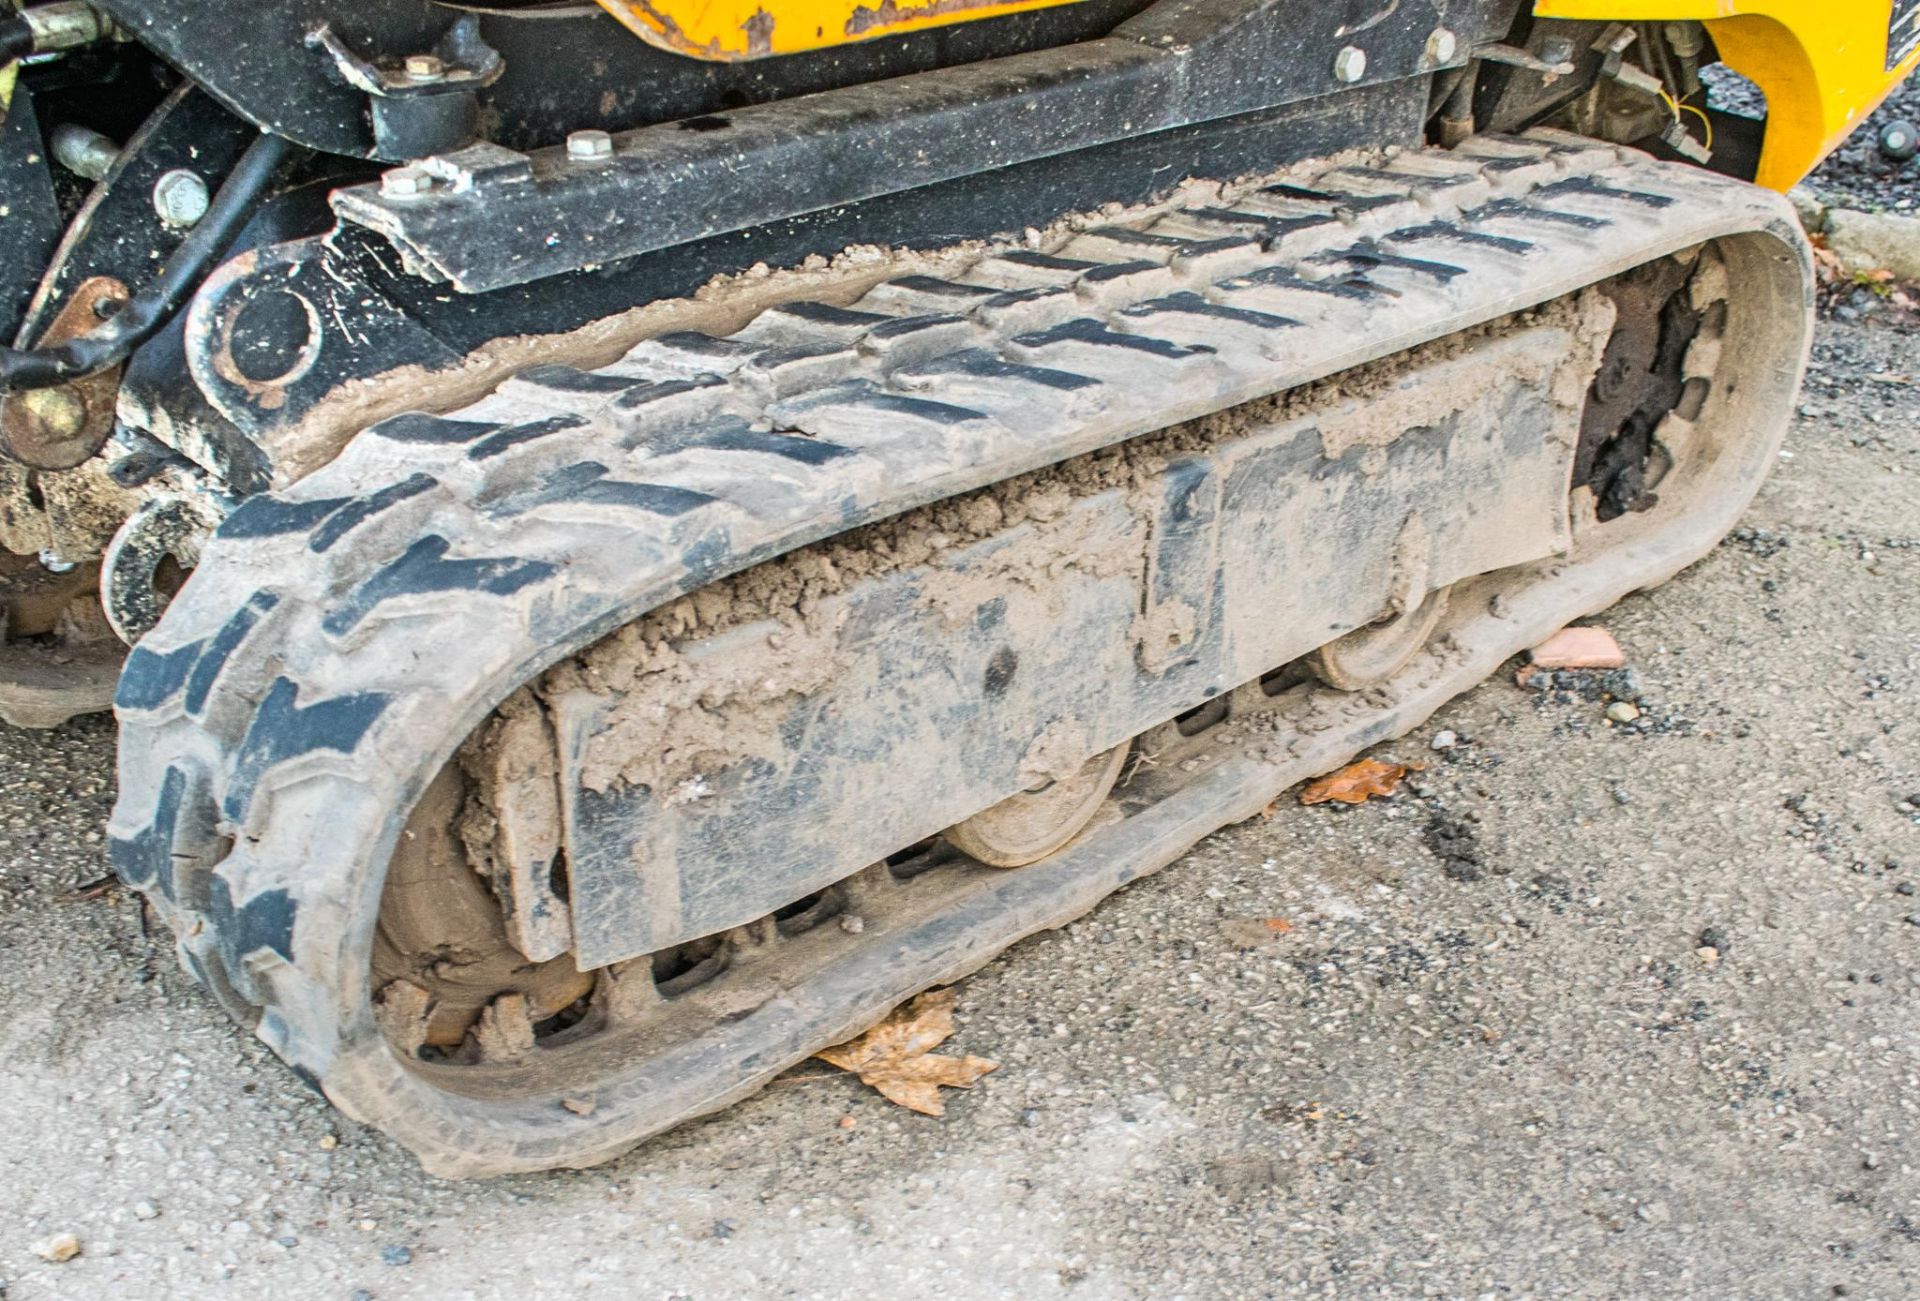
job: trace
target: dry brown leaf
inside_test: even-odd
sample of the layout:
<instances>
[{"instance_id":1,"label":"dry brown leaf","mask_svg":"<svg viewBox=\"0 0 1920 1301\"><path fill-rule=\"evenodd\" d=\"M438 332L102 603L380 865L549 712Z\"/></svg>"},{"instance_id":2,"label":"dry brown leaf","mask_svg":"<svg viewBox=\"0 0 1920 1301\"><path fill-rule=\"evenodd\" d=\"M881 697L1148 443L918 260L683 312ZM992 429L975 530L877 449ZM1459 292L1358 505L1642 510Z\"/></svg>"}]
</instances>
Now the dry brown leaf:
<instances>
[{"instance_id":1,"label":"dry brown leaf","mask_svg":"<svg viewBox=\"0 0 1920 1301\"><path fill-rule=\"evenodd\" d=\"M849 1042L818 1051L814 1056L851 1073L892 1101L919 1113L937 1117L945 1114L939 1087L970 1087L985 1074L997 1068L998 1062L974 1056L956 1058L930 1052L953 1034L954 991L950 988L926 992L894 1010L884 1021Z\"/></svg>"},{"instance_id":2,"label":"dry brown leaf","mask_svg":"<svg viewBox=\"0 0 1920 1301\"><path fill-rule=\"evenodd\" d=\"M1359 805L1371 797L1391 795L1408 772L1416 770L1418 765L1393 764L1367 757L1313 782L1303 789L1299 798L1303 806L1332 801Z\"/></svg>"},{"instance_id":3,"label":"dry brown leaf","mask_svg":"<svg viewBox=\"0 0 1920 1301\"><path fill-rule=\"evenodd\" d=\"M1293 930L1292 922L1280 917L1231 918L1222 924L1221 932L1228 941L1242 948L1252 948L1278 941Z\"/></svg>"}]
</instances>

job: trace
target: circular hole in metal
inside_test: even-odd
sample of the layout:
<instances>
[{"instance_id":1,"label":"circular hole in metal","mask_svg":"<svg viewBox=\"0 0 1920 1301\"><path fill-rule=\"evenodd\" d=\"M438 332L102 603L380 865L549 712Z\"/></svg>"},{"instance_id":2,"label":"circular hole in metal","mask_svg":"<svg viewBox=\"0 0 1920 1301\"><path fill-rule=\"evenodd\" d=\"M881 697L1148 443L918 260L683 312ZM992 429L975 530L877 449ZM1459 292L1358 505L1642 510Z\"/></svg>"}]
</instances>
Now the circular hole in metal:
<instances>
[{"instance_id":1,"label":"circular hole in metal","mask_svg":"<svg viewBox=\"0 0 1920 1301\"><path fill-rule=\"evenodd\" d=\"M231 318L226 340L227 358L236 381L248 386L281 386L302 377L317 359L321 339L320 322L312 305L303 296L286 289L267 289L240 303Z\"/></svg>"}]
</instances>

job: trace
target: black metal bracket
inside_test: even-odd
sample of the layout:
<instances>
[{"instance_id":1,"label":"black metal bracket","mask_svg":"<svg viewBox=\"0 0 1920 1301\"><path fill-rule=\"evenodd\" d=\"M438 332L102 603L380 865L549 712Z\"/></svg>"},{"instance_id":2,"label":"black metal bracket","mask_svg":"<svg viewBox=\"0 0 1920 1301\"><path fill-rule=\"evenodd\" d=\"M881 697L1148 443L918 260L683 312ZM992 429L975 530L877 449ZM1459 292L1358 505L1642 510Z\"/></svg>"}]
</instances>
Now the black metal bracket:
<instances>
[{"instance_id":1,"label":"black metal bracket","mask_svg":"<svg viewBox=\"0 0 1920 1301\"><path fill-rule=\"evenodd\" d=\"M1088 148L1458 66L1472 47L1504 33L1505 4L1407 0L1390 23L1368 26L1357 5L1300 6L1288 0L1161 0L1106 38L633 131L618 138L611 151L548 149L526 154L486 143L434 158L380 186L358 186L335 194L335 212L390 239L415 271L469 293L503 288L775 221Z\"/></svg>"},{"instance_id":2,"label":"black metal bracket","mask_svg":"<svg viewBox=\"0 0 1920 1301\"><path fill-rule=\"evenodd\" d=\"M478 92L498 80L505 67L500 53L481 39L478 17L470 13L457 19L429 50L376 62L357 55L326 22L308 32L306 44L325 53L339 79L368 96L376 155L390 159L409 159L464 146L478 137L480 117Z\"/></svg>"}]
</instances>

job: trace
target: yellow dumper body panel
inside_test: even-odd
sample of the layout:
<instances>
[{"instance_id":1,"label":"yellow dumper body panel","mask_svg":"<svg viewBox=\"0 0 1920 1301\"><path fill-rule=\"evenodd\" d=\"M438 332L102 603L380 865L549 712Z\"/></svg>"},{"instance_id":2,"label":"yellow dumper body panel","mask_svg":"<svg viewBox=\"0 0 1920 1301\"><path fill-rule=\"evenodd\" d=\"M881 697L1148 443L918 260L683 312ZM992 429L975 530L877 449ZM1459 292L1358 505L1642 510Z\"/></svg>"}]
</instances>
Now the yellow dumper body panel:
<instances>
[{"instance_id":1,"label":"yellow dumper body panel","mask_svg":"<svg viewBox=\"0 0 1920 1301\"><path fill-rule=\"evenodd\" d=\"M637 35L662 49L705 60L730 62L803 52L944 25L1007 15L1074 2L1069 0L878 0L691 0L600 0L601 5Z\"/></svg>"},{"instance_id":2,"label":"yellow dumper body panel","mask_svg":"<svg viewBox=\"0 0 1920 1301\"><path fill-rule=\"evenodd\" d=\"M1756 180L1764 186L1784 191L1805 176L1920 63L1920 0L1536 0L1535 13L1542 17L1598 21L1702 21L1725 63L1760 86L1768 100L1768 124Z\"/></svg>"}]
</instances>

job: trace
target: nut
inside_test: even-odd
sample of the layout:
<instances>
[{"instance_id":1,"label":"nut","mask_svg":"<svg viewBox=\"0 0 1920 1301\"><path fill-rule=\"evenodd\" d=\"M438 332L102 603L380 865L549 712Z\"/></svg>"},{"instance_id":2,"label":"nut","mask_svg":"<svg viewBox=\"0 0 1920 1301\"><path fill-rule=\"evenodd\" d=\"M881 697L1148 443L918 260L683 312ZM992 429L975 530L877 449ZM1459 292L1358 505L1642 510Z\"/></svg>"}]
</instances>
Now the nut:
<instances>
[{"instance_id":1,"label":"nut","mask_svg":"<svg viewBox=\"0 0 1920 1301\"><path fill-rule=\"evenodd\" d=\"M566 145L568 158L575 161L598 161L611 158L613 154L613 140L606 131L594 129L571 132L567 138Z\"/></svg>"},{"instance_id":2,"label":"nut","mask_svg":"<svg viewBox=\"0 0 1920 1301\"><path fill-rule=\"evenodd\" d=\"M1452 61L1458 49L1458 42L1454 33L1446 27L1437 27L1430 35L1426 43L1425 52L1426 61L1431 65L1442 65Z\"/></svg>"},{"instance_id":3,"label":"nut","mask_svg":"<svg viewBox=\"0 0 1920 1301\"><path fill-rule=\"evenodd\" d=\"M418 82L431 82L441 80L445 74L445 66L441 59L431 54L414 54L406 57L403 65L406 76L411 80Z\"/></svg>"},{"instance_id":4,"label":"nut","mask_svg":"<svg viewBox=\"0 0 1920 1301\"><path fill-rule=\"evenodd\" d=\"M381 179L381 193L390 198L408 198L421 196L430 192L433 185L432 177L424 169L409 166L390 170L384 173Z\"/></svg>"},{"instance_id":5,"label":"nut","mask_svg":"<svg viewBox=\"0 0 1920 1301\"><path fill-rule=\"evenodd\" d=\"M1357 82L1364 75L1367 64L1366 52L1358 47L1349 45L1342 48L1336 56L1333 66L1334 74L1339 81L1346 83Z\"/></svg>"},{"instance_id":6,"label":"nut","mask_svg":"<svg viewBox=\"0 0 1920 1301\"><path fill-rule=\"evenodd\" d=\"M174 228L186 228L197 224L206 214L210 205L210 194L206 183L195 173L186 169L173 169L156 179L152 193L153 207L164 223Z\"/></svg>"}]
</instances>

